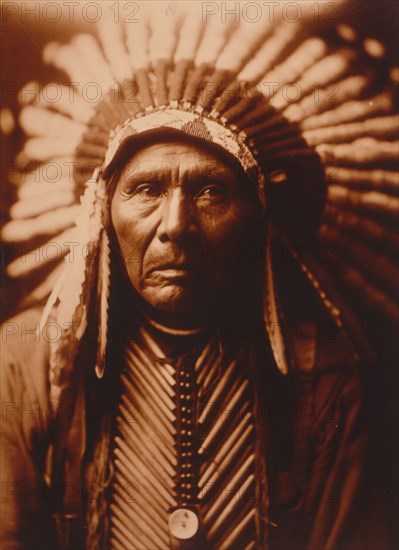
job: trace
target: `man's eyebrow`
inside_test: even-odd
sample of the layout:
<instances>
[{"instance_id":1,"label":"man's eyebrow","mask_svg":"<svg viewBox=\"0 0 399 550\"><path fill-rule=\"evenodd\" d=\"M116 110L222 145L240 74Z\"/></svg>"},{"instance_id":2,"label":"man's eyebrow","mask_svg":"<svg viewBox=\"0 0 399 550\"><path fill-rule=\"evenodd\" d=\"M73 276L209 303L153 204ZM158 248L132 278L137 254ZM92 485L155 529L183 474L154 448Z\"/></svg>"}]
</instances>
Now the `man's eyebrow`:
<instances>
[{"instance_id":1,"label":"man's eyebrow","mask_svg":"<svg viewBox=\"0 0 399 550\"><path fill-rule=\"evenodd\" d=\"M159 170L137 170L137 168L132 168L131 170L127 170L122 176L124 181L130 182L134 182L153 181L156 179L161 179L167 175L165 171Z\"/></svg>"},{"instance_id":2,"label":"man's eyebrow","mask_svg":"<svg viewBox=\"0 0 399 550\"><path fill-rule=\"evenodd\" d=\"M206 179L212 179L222 181L229 175L233 174L237 175L232 167L225 166L204 162L193 165L193 167L185 169L183 176L184 181L191 179L196 182L200 182ZM141 169L133 166L132 169L123 174L123 180L128 183L139 183L147 181L155 182L156 181L164 182L170 177L171 170L166 167L159 169Z\"/></svg>"},{"instance_id":3,"label":"man's eyebrow","mask_svg":"<svg viewBox=\"0 0 399 550\"><path fill-rule=\"evenodd\" d=\"M198 170L194 171L193 176L208 177L217 179L224 178L227 174L231 175L234 172L232 168L226 166L212 165L205 165Z\"/></svg>"}]
</instances>

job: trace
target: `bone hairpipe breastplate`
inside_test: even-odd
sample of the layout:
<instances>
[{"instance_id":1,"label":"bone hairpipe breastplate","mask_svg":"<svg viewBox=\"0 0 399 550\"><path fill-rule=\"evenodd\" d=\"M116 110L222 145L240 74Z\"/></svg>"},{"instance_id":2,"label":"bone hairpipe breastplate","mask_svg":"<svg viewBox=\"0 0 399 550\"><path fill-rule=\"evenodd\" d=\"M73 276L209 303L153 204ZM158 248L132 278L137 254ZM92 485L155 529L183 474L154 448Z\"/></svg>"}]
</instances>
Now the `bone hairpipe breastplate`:
<instances>
[{"instance_id":1,"label":"bone hairpipe breastplate","mask_svg":"<svg viewBox=\"0 0 399 550\"><path fill-rule=\"evenodd\" d=\"M125 354L125 367L122 373L122 391L117 420L118 430L114 451L115 469L111 510L111 545L114 550L166 548L180 548L249 549L257 546L257 523L258 507L256 498L255 430L251 381L245 368L245 363L236 358L229 360L216 339L196 354L182 356L171 360L150 351L147 346L157 353L154 341L145 333L146 345L129 342Z\"/></svg>"}]
</instances>

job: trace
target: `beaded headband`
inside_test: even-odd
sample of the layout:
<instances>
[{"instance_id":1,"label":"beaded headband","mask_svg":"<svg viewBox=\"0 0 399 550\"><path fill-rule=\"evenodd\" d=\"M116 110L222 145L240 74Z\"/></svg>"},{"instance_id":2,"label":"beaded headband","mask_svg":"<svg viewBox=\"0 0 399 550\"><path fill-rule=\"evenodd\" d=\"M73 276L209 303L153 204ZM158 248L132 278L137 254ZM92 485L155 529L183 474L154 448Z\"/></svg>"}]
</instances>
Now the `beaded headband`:
<instances>
[{"instance_id":1,"label":"beaded headband","mask_svg":"<svg viewBox=\"0 0 399 550\"><path fill-rule=\"evenodd\" d=\"M127 139L133 136L143 135L153 130L170 129L177 130L194 138L215 144L223 149L238 160L247 175L256 182L260 177L260 169L250 150L240 136L234 133L225 126L200 114L188 111L169 108L164 108L136 119L126 121L121 127L111 131L108 149L106 153L103 167L105 172L122 145Z\"/></svg>"}]
</instances>

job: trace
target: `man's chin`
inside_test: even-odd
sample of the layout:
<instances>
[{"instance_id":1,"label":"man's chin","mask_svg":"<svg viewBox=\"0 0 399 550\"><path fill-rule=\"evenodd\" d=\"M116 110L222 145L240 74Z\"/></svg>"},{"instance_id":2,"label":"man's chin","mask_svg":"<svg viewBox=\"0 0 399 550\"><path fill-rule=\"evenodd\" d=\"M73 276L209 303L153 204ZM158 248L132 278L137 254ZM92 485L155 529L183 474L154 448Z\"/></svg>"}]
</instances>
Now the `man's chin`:
<instances>
[{"instance_id":1,"label":"man's chin","mask_svg":"<svg viewBox=\"0 0 399 550\"><path fill-rule=\"evenodd\" d=\"M194 313L204 308L209 300L203 294L203 292L199 292L198 288L191 287L186 287L182 285L175 284L171 284L160 288L155 287L146 289L142 293L142 297L147 304L154 310L179 314L180 313Z\"/></svg>"}]
</instances>

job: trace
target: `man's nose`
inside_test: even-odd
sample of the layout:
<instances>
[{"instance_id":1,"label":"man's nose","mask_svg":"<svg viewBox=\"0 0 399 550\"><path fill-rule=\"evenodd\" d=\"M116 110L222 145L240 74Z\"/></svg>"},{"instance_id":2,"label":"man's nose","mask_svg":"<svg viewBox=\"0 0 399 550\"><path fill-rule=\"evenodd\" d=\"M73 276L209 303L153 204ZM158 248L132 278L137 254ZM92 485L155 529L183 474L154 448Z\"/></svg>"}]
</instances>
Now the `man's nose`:
<instances>
[{"instance_id":1,"label":"man's nose","mask_svg":"<svg viewBox=\"0 0 399 550\"><path fill-rule=\"evenodd\" d=\"M189 202L182 192L180 188L169 190L165 198L161 212L161 221L158 228L158 237L162 242L169 241L178 242L185 239L197 231L192 218L192 213Z\"/></svg>"}]
</instances>

